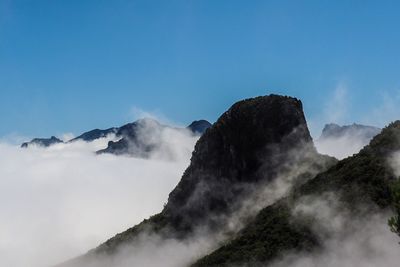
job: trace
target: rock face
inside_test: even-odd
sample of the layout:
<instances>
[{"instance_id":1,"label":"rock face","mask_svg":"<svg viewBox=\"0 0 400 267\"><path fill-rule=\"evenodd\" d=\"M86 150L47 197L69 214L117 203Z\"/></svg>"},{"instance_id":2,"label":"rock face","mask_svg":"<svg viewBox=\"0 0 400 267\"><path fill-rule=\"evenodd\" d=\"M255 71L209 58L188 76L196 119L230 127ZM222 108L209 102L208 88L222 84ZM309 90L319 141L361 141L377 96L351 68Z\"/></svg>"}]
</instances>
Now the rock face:
<instances>
[{"instance_id":1,"label":"rock face","mask_svg":"<svg viewBox=\"0 0 400 267\"><path fill-rule=\"evenodd\" d=\"M302 145L312 143L312 139L308 130L302 108L302 104L298 99L274 95L240 101L235 104L219 118L217 122L205 132L196 145L190 164L176 188L170 193L168 201L163 213L177 230L189 230L197 225L214 223L211 218L230 212L236 201L248 193L249 185L272 180L281 169L282 165L288 158L289 151Z\"/></svg>"},{"instance_id":2,"label":"rock face","mask_svg":"<svg viewBox=\"0 0 400 267\"><path fill-rule=\"evenodd\" d=\"M26 142L21 145L22 148L28 148L29 146L34 145L44 147L48 147L54 144L61 143L63 143L63 141L54 136L50 137L52 138L37 138L33 139L29 142Z\"/></svg>"},{"instance_id":3,"label":"rock face","mask_svg":"<svg viewBox=\"0 0 400 267\"><path fill-rule=\"evenodd\" d=\"M331 138L339 138L347 135L352 136L359 137L368 140L368 142L375 136L380 133L382 129L373 126L369 126L353 123L355 124L342 126L332 123L328 124L327 123L324 127L320 138L322 139Z\"/></svg>"},{"instance_id":4,"label":"rock face","mask_svg":"<svg viewBox=\"0 0 400 267\"><path fill-rule=\"evenodd\" d=\"M198 121L194 121L186 128L188 129L195 134L199 134L200 135L204 133L208 128L212 126L213 125L209 122L205 120L196 120Z\"/></svg>"}]
</instances>

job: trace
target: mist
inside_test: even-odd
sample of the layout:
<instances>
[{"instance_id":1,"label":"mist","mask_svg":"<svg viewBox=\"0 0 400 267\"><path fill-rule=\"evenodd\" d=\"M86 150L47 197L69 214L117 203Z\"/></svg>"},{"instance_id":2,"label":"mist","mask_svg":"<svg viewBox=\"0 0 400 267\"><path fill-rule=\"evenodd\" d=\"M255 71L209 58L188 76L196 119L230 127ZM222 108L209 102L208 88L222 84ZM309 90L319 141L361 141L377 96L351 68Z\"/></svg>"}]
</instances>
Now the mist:
<instances>
[{"instance_id":1,"label":"mist","mask_svg":"<svg viewBox=\"0 0 400 267\"><path fill-rule=\"evenodd\" d=\"M271 265L274 267L313 267L322 266L331 267L342 266L346 267L361 266L386 266L393 267L397 266L400 261L399 248L400 250L399 240L397 236L391 232L387 224L387 220L391 214L390 211L384 211L374 212L366 207L357 207L361 212L357 214L351 213L345 204L340 202L338 195L329 193L318 196L311 196L304 198L293 208L293 216L310 216L314 219L312 227L313 231L322 243L322 248L316 250L312 253L293 253L287 252L284 258Z\"/></svg>"},{"instance_id":2,"label":"mist","mask_svg":"<svg viewBox=\"0 0 400 267\"><path fill-rule=\"evenodd\" d=\"M305 176L310 178L320 171L324 168L325 160L316 154L311 144L304 144L292 149L290 152L277 158L285 158L288 164L283 164L276 176L272 177L265 177L265 182L256 184L247 184L245 190L251 193L250 195L233 204L231 214L214 215L211 220L216 221L225 226L217 231L210 229L206 222L195 229L193 233L183 239L167 238L150 231L143 231L129 243L118 246L116 251L111 254L101 254L103 253L91 254L90 257L67 263L65 266L72 267L107 267L150 266L183 267L188 266L203 256L209 253L231 238L239 231L263 208L273 203L277 200L289 193L293 185L300 182L305 182ZM201 182L198 186L198 190L202 190ZM196 199L192 201L200 201Z\"/></svg>"},{"instance_id":3,"label":"mist","mask_svg":"<svg viewBox=\"0 0 400 267\"><path fill-rule=\"evenodd\" d=\"M357 153L365 146L369 144L371 138L366 138L359 135L355 135L350 133L347 133L342 136L329 138L319 138L315 140L315 145L319 153L329 155L334 157L340 160L353 155Z\"/></svg>"},{"instance_id":4,"label":"mist","mask_svg":"<svg viewBox=\"0 0 400 267\"><path fill-rule=\"evenodd\" d=\"M88 143L79 141L66 144L58 144L48 148L34 147L23 149L4 141L0 143L0 265L12 267L27 266L50 266L82 254L120 232L161 211L170 191L174 188L188 164L194 145L198 138L185 130L166 129L161 135L163 145L159 147L146 159L106 154L96 156L95 151L106 147L108 141L116 138L111 136Z\"/></svg>"}]
</instances>

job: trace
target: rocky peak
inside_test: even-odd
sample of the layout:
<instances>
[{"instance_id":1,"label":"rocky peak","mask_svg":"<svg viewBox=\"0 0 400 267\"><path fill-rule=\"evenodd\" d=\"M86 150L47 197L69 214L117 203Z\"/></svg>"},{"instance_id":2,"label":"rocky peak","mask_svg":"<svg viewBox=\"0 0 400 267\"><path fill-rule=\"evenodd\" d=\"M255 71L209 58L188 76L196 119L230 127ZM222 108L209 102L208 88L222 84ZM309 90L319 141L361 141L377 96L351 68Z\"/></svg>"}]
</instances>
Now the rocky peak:
<instances>
[{"instance_id":1,"label":"rocky peak","mask_svg":"<svg viewBox=\"0 0 400 267\"><path fill-rule=\"evenodd\" d=\"M302 144L312 143L312 139L306 124L301 101L295 98L276 95L270 95L240 101L235 104L218 119L216 123L206 131L196 144L190 164L176 188L170 193L168 202L163 212L177 229L187 229L217 214L221 215L228 212L238 199L245 194L249 184L254 184L258 182L272 180L287 157L290 150ZM316 153L313 146L311 150Z\"/></svg>"}]
</instances>

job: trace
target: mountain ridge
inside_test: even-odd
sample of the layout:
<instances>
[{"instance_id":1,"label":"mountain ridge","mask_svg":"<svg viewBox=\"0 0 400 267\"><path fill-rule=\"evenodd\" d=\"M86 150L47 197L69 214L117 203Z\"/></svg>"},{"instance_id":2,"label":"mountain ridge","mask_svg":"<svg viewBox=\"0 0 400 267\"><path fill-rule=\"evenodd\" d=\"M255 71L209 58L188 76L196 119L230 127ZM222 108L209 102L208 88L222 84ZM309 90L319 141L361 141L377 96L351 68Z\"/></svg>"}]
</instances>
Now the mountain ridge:
<instances>
[{"instance_id":1,"label":"mountain ridge","mask_svg":"<svg viewBox=\"0 0 400 267\"><path fill-rule=\"evenodd\" d=\"M121 140L124 139L122 142L125 148L129 147L129 143L126 139L134 139L135 135L135 129L144 121L152 121L157 124L165 128L177 129L181 130L186 129L193 133L195 135L200 135L204 133L208 127L212 125L206 120L198 120L194 121L188 126L184 128L178 128L166 125L162 125L154 119L144 118L145 119L140 119L134 122L125 124L119 127L113 127L106 129L95 129L85 132L80 135L65 142L58 138L54 136L50 138L35 138L30 141L21 144L21 148L27 148L33 145L44 147L48 147L55 144L64 143L71 143L79 141L91 142L100 138L104 138L112 134L113 134ZM106 148L97 152L98 154L110 152ZM119 143L118 141L109 144ZM124 154L122 153L115 153L118 154Z\"/></svg>"}]
</instances>

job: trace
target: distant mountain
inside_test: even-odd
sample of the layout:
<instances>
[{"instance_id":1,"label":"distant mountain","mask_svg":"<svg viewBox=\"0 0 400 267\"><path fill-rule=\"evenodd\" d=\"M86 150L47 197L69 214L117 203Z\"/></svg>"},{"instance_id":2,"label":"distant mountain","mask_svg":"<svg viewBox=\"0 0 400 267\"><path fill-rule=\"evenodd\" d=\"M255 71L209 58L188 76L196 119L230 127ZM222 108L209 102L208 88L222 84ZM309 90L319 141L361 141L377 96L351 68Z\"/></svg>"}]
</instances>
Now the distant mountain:
<instances>
[{"instance_id":1,"label":"distant mountain","mask_svg":"<svg viewBox=\"0 0 400 267\"><path fill-rule=\"evenodd\" d=\"M93 141L97 139L107 137L108 135L117 133L118 129L119 128L112 127L114 128L104 129L106 130L96 129L92 130L84 133L79 136L68 141L68 142L72 142L80 140L84 141L89 142Z\"/></svg>"},{"instance_id":2,"label":"distant mountain","mask_svg":"<svg viewBox=\"0 0 400 267\"><path fill-rule=\"evenodd\" d=\"M119 128L116 133L116 137L123 137L117 141L110 141L105 149L100 150L95 153L99 154L108 153L119 155L124 154L139 157L148 157L154 150L162 145L162 136L163 130L167 129L184 130L180 128L174 128L160 124L157 120L146 118L148 119L142 119L132 123L127 124ZM203 134L212 124L205 120L193 121L186 129L187 129L194 134L199 135Z\"/></svg>"},{"instance_id":3,"label":"distant mountain","mask_svg":"<svg viewBox=\"0 0 400 267\"><path fill-rule=\"evenodd\" d=\"M153 119L145 118L147 119L141 119L131 123L126 124L120 127L114 127L102 130L103 129L95 129L84 133L75 138L71 139L67 143L78 141L92 142L93 141L114 134L118 141L110 141L105 149L97 151L98 154L109 153L120 155L121 154L128 154L132 156L145 157L157 147L160 145L161 140L160 135L162 130L166 128L181 130L183 129L160 124L160 123ZM22 144L21 147L26 148L31 145L38 145L43 147L47 147L58 143L62 143L63 141L53 136L50 138L36 138ZM199 135L203 134L212 124L205 120L199 120L193 122L186 128L194 134Z\"/></svg>"},{"instance_id":4,"label":"distant mountain","mask_svg":"<svg viewBox=\"0 0 400 267\"><path fill-rule=\"evenodd\" d=\"M116 135L118 137L123 137L117 141L109 141L107 147L107 148L100 150L96 152L97 154L108 153L119 155L124 154L128 154L132 156L141 157L146 157L156 148L160 145L162 141L161 136L161 131L168 126L162 125L157 121L153 119L145 118L147 119L141 119L118 128Z\"/></svg>"},{"instance_id":5,"label":"distant mountain","mask_svg":"<svg viewBox=\"0 0 400 267\"><path fill-rule=\"evenodd\" d=\"M197 121L193 121L187 128L191 131L196 134L200 134L200 135L204 133L212 124L209 122L205 120L199 120Z\"/></svg>"},{"instance_id":6,"label":"distant mountain","mask_svg":"<svg viewBox=\"0 0 400 267\"><path fill-rule=\"evenodd\" d=\"M353 123L355 124L341 126L337 124L331 123L330 124L326 124L323 130L320 138L322 139L331 138L338 138L350 135L350 136L354 136L363 138L364 139L368 139L368 141L381 132L382 129L373 126L369 126Z\"/></svg>"},{"instance_id":7,"label":"distant mountain","mask_svg":"<svg viewBox=\"0 0 400 267\"><path fill-rule=\"evenodd\" d=\"M113 258L122 247L139 244L143 233L156 234L165 239L184 240L200 230L209 232L216 236L223 234L232 217L241 217L236 214L239 210L243 210L243 224L257 214L258 206L260 209L269 202L262 202L264 189L273 184L281 177L290 177L294 183L300 185L306 182L319 172L325 170L336 162L333 158L320 155L315 150L304 116L301 102L294 98L274 95L239 101L226 112L201 136L192 155L190 166L186 170L176 188L172 191L162 212L117 235L82 257L68 262L60 266L85 266L93 260L98 260L108 266L113 264L118 265L118 259ZM271 200L279 195L277 191L271 190ZM244 203L251 204L255 199L259 201L243 209Z\"/></svg>"},{"instance_id":8,"label":"distant mountain","mask_svg":"<svg viewBox=\"0 0 400 267\"><path fill-rule=\"evenodd\" d=\"M28 148L28 147L33 145L35 146L48 147L55 144L62 143L63 143L63 141L54 136L49 137L51 138L37 138L33 139L29 142L26 142L21 145L22 148Z\"/></svg>"}]
</instances>

